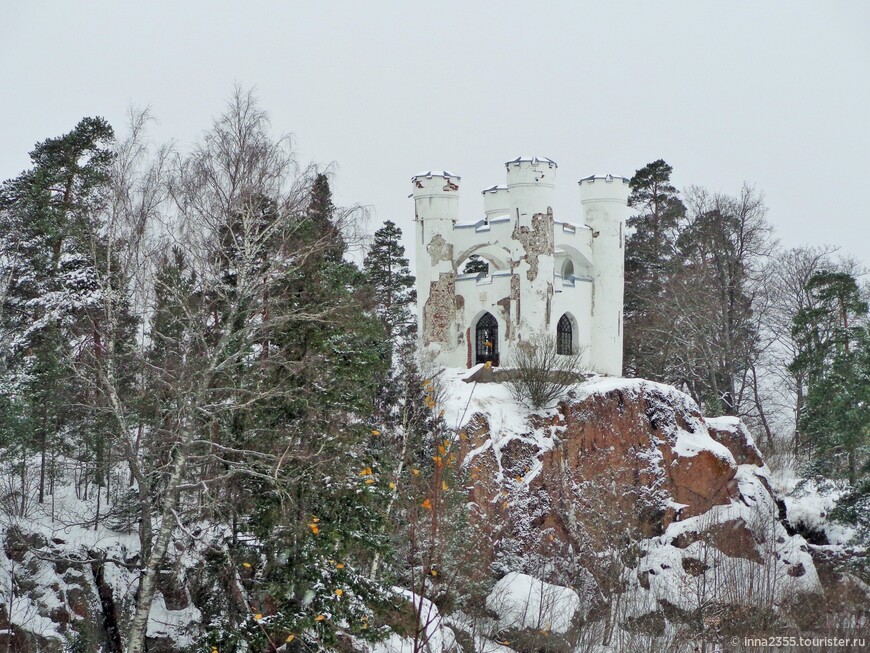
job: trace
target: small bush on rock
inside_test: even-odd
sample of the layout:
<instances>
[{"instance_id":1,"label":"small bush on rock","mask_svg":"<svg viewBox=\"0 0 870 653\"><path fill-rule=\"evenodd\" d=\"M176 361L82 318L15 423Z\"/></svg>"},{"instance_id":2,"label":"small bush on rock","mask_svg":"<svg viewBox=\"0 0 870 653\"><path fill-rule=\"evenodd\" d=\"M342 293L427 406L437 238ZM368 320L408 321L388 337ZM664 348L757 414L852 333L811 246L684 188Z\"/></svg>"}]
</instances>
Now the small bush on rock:
<instances>
[{"instance_id":1,"label":"small bush on rock","mask_svg":"<svg viewBox=\"0 0 870 653\"><path fill-rule=\"evenodd\" d=\"M581 353L567 354L558 354L555 340L552 336L538 333L529 340L518 344L510 361L511 371L507 383L512 395L517 402L530 404L535 410L547 407L565 394L569 386L581 380L580 375L580 367Z\"/></svg>"}]
</instances>

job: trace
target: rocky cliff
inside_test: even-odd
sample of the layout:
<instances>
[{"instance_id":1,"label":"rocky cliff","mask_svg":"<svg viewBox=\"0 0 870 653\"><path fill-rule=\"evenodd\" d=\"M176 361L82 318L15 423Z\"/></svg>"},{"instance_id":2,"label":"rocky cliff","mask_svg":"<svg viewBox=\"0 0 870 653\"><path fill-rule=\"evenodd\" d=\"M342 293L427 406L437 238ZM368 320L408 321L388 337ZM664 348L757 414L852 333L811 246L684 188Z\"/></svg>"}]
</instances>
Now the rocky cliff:
<instances>
[{"instance_id":1,"label":"rocky cliff","mask_svg":"<svg viewBox=\"0 0 870 653\"><path fill-rule=\"evenodd\" d=\"M782 523L766 465L746 428L736 417L705 418L691 398L671 387L641 380L594 379L577 386L552 410L534 412L517 406L502 383L473 383L458 377L444 380L460 409L447 416L458 426L476 526L486 534L486 558L499 573L519 572L579 591L592 606L589 619L600 618L624 628L629 624L652 623L661 631L665 621L691 623L715 605L718 614L752 608L769 616L795 597L822 590L809 547L800 535L790 535ZM620 595L618 615L613 613L615 592Z\"/></svg>"}]
</instances>

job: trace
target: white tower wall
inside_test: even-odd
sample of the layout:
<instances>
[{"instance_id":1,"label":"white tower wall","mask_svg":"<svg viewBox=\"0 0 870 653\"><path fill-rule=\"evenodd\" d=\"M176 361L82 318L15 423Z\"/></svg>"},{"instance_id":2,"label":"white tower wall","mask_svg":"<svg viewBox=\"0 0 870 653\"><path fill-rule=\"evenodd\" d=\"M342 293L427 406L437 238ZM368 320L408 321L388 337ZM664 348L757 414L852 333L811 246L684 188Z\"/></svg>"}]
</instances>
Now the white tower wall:
<instances>
[{"instance_id":1,"label":"white tower wall","mask_svg":"<svg viewBox=\"0 0 870 653\"><path fill-rule=\"evenodd\" d=\"M520 225L530 226L533 215L537 213L546 213L548 208L552 207L555 187L557 163L547 158L541 157L520 157L505 163L507 171L507 184L512 218L519 218Z\"/></svg>"},{"instance_id":2,"label":"white tower wall","mask_svg":"<svg viewBox=\"0 0 870 653\"><path fill-rule=\"evenodd\" d=\"M507 171L507 183L513 229L511 246L514 273L519 276L518 285L522 290L520 297L513 303L515 332L511 334L513 340L521 341L533 339L540 331L548 333L553 322L552 305L554 290L553 286L555 266L553 219L552 208L555 189L557 163L545 157L521 157L505 163Z\"/></svg>"},{"instance_id":3,"label":"white tower wall","mask_svg":"<svg viewBox=\"0 0 870 653\"><path fill-rule=\"evenodd\" d=\"M420 337L423 342L436 343L448 348L456 342L455 318L453 308L455 293L455 271L453 267L453 228L458 218L460 177L448 171L429 171L412 176L412 194L415 204L415 223L417 255L416 262L417 313Z\"/></svg>"},{"instance_id":4,"label":"white tower wall","mask_svg":"<svg viewBox=\"0 0 870 653\"><path fill-rule=\"evenodd\" d=\"M624 242L625 222L628 215L627 202L630 190L628 180L622 177L608 176L591 176L580 181L581 202L586 223L592 230L593 275L591 329L591 367L601 373L616 376L622 375L623 343L624 255Z\"/></svg>"},{"instance_id":5,"label":"white tower wall","mask_svg":"<svg viewBox=\"0 0 870 653\"><path fill-rule=\"evenodd\" d=\"M494 186L482 191L484 202L484 210L487 221L496 216L509 214L510 210L510 201L509 192L507 186Z\"/></svg>"}]
</instances>

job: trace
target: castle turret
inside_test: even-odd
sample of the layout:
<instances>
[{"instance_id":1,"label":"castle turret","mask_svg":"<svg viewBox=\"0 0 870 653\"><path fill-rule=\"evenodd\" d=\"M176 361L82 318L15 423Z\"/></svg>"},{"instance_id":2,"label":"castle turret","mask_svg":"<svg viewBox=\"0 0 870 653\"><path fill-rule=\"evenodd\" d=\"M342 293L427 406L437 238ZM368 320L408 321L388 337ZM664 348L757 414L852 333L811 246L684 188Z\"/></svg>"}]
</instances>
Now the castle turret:
<instances>
[{"instance_id":1,"label":"castle turret","mask_svg":"<svg viewBox=\"0 0 870 653\"><path fill-rule=\"evenodd\" d=\"M416 241L418 249L416 264L417 307L419 331L418 335L424 345L436 343L445 346L455 344L455 272L453 266L453 227L458 219L459 184L460 177L448 171L427 171L412 177L412 194L415 204Z\"/></svg>"},{"instance_id":2,"label":"castle turret","mask_svg":"<svg viewBox=\"0 0 870 653\"><path fill-rule=\"evenodd\" d=\"M628 211L627 202L630 190L628 179L613 175L593 176L580 180L581 200L586 223L592 230L593 280L591 335L591 367L598 372L615 376L622 375L623 343L624 233Z\"/></svg>"},{"instance_id":3,"label":"castle turret","mask_svg":"<svg viewBox=\"0 0 870 653\"><path fill-rule=\"evenodd\" d=\"M507 186L500 186L496 185L486 189L482 193L484 200L484 211L487 220L500 215L506 215L510 213L510 201L509 192Z\"/></svg>"},{"instance_id":4,"label":"castle turret","mask_svg":"<svg viewBox=\"0 0 870 653\"><path fill-rule=\"evenodd\" d=\"M505 163L507 171L507 183L512 217L519 220L519 224L530 227L533 215L540 213L545 214L553 205L557 163L545 157L529 157L521 156Z\"/></svg>"},{"instance_id":5,"label":"castle turret","mask_svg":"<svg viewBox=\"0 0 870 653\"><path fill-rule=\"evenodd\" d=\"M554 272L555 268L553 218L552 210L555 187L557 163L546 157L522 157L506 162L508 193L513 223L512 246L512 255L515 277L512 281L513 287L522 288L520 300L513 302L514 319L517 327L511 337L519 341L532 339L540 332L548 333L551 329Z\"/></svg>"}]
</instances>

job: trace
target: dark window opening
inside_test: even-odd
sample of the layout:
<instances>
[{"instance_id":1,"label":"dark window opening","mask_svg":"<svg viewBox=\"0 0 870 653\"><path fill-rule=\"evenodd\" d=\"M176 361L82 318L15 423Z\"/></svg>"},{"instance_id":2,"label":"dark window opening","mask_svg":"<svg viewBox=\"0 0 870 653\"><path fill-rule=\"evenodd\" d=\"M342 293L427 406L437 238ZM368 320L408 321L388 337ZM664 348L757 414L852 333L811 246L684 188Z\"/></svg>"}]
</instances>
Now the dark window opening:
<instances>
[{"instance_id":1,"label":"dark window opening","mask_svg":"<svg viewBox=\"0 0 870 653\"><path fill-rule=\"evenodd\" d=\"M573 355L573 327L570 319L566 313L560 319L557 325L557 354L564 355Z\"/></svg>"},{"instance_id":2,"label":"dark window opening","mask_svg":"<svg viewBox=\"0 0 870 653\"><path fill-rule=\"evenodd\" d=\"M498 331L498 324L494 316L487 312L477 322L475 334L475 340L476 364L483 363L491 361L493 366L499 366Z\"/></svg>"}]
</instances>

